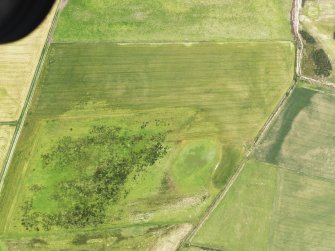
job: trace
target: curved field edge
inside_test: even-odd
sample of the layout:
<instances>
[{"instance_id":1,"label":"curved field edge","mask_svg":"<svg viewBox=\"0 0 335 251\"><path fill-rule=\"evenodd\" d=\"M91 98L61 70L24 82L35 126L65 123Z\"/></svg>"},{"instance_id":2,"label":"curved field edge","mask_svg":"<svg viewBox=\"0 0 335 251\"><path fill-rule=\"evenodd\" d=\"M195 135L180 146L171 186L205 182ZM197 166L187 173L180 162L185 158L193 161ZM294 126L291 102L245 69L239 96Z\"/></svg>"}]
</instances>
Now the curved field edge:
<instances>
[{"instance_id":1,"label":"curved field edge","mask_svg":"<svg viewBox=\"0 0 335 251\"><path fill-rule=\"evenodd\" d=\"M51 143L45 140L50 137L58 138L63 134L84 132L83 125L88 118L95 123L99 123L103 120L108 121L113 117L123 125L132 127L149 120L151 124L157 119L172 124L166 127L173 132L167 137L173 149L184 142L201 140L219 142L218 153L232 146L239 151L250 142L265 120L289 85L293 74L293 46L289 43L276 43L248 43L237 45L232 43L217 45L195 45L188 47L181 45L147 46L118 46L105 44L98 48L93 45L54 45L51 50L37 89L35 100L30 111L6 184L5 194L1 198L2 202L16 200L21 201L26 194L19 194L29 179L25 175L31 174L33 166L38 169L39 154L49 147ZM12 203L1 203L2 208L1 213L9 212L17 218L9 218L5 236L30 235L20 229L19 220L20 204ZM186 222L187 210L174 215L167 212L152 218L152 222L161 222L169 214L170 221L161 224ZM184 204L178 205L179 209L187 205L195 205L204 194L198 193L201 197L185 196L183 191ZM160 173L153 181L160 185L150 186L155 194L161 184L164 172ZM204 205L197 209L191 222L195 222L210 200L208 196ZM218 191L209 179L206 190L213 195ZM183 71L182 67L190 68L194 70L190 73ZM134 189L133 198L141 194ZM125 225L128 219L124 221L113 227ZM217 164L215 160L210 168L214 169ZM97 88L95 82L103 83ZM158 197L151 197L150 203ZM178 78L170 78L177 73ZM157 69L161 79L157 78ZM200 85L194 88L198 80ZM84 84L84 90L78 83ZM189 92L198 88L198 92ZM28 146L26 142L35 142ZM139 200L139 205L146 205ZM29 161L26 156L32 155ZM177 172L173 175L184 175ZM144 183L142 189L146 191ZM138 63L145 62L144 66ZM67 68L71 69L70 75ZM248 114L253 111L252 116Z\"/></svg>"}]
</instances>

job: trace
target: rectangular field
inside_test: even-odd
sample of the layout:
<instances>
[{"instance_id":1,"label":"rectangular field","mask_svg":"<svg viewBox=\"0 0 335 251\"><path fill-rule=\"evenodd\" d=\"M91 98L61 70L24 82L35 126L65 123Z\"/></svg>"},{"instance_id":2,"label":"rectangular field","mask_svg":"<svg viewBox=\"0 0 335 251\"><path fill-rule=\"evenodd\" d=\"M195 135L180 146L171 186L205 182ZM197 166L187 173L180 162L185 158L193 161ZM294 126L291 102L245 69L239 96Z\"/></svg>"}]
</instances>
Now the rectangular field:
<instances>
[{"instance_id":1,"label":"rectangular field","mask_svg":"<svg viewBox=\"0 0 335 251\"><path fill-rule=\"evenodd\" d=\"M23 107L26 97L34 75L50 27L56 11L56 4L46 19L35 31L25 38L14 43L4 45L0 45L0 73L1 71L0 80L0 122L17 120Z\"/></svg>"},{"instance_id":2,"label":"rectangular field","mask_svg":"<svg viewBox=\"0 0 335 251\"><path fill-rule=\"evenodd\" d=\"M276 192L277 168L270 165L251 160L246 165L244 169L224 199L197 233L190 243L197 245L202 245L213 248L218 247L224 250L256 250L254 251L268 250L269 242L269 235L271 224L272 208Z\"/></svg>"},{"instance_id":3,"label":"rectangular field","mask_svg":"<svg viewBox=\"0 0 335 251\"><path fill-rule=\"evenodd\" d=\"M105 229L135 226L154 226L158 229L178 224L196 222L234 170L243 153L243 149L251 142L291 83L293 76L294 48L290 42L247 43L211 43L155 45L117 45L108 43L62 44L52 45L38 84L34 100L29 112L0 200L0 218L7 220L0 222L0 230L6 245L22 245L20 250L25 250L30 242L29 238L40 236L56 238L65 238L60 233L67 227L72 227L71 237L75 243L76 234L92 231L93 226L75 217L68 217L72 207L82 195L80 188L89 188L93 179L88 179L96 167L114 156L128 156L130 146L137 146L132 154L138 152L145 153L161 147L160 142L167 150L149 157L149 167L138 173L131 173L121 186L116 186L121 192L115 202L103 206L104 214L94 214L93 221L104 219L99 227L106 238L115 238ZM84 198L84 203L100 202L90 191ZM147 149L147 139L158 140L156 147ZM111 137L115 140L116 148L104 140ZM79 149L81 159L70 157ZM22 236L27 242L14 241ZM95 159L105 160L96 164ZM69 163L75 168L66 168ZM128 238L126 233L119 238ZM152 162L151 157L160 159ZM109 151L113 152L112 156L107 156ZM64 222L63 217L70 221Z\"/></svg>"},{"instance_id":4,"label":"rectangular field","mask_svg":"<svg viewBox=\"0 0 335 251\"><path fill-rule=\"evenodd\" d=\"M72 0L67 2L60 19L55 36L56 41L62 42L67 41L104 41L129 42L206 41L259 40L293 40L290 31L290 12L292 1L288 0L236 0L232 1L204 0L181 1L177 0L148 0L144 1L136 0L125 1L121 0Z\"/></svg>"},{"instance_id":5,"label":"rectangular field","mask_svg":"<svg viewBox=\"0 0 335 251\"><path fill-rule=\"evenodd\" d=\"M304 85L296 88L278 117L273 123L262 139L259 146L256 151L256 156L260 159L292 170L310 175L331 179L335 179L334 160L334 154L335 138L334 134L335 126L335 113L333 107L335 103L334 91L327 89L317 89L308 85Z\"/></svg>"},{"instance_id":6,"label":"rectangular field","mask_svg":"<svg viewBox=\"0 0 335 251\"><path fill-rule=\"evenodd\" d=\"M299 250L334 250L335 246L334 233L335 235L335 204L333 199L335 195L335 189L334 182L297 174L293 172L283 170L281 172L278 184L278 196L274 213L272 227L271 246L270 250L290 250L294 251Z\"/></svg>"}]
</instances>

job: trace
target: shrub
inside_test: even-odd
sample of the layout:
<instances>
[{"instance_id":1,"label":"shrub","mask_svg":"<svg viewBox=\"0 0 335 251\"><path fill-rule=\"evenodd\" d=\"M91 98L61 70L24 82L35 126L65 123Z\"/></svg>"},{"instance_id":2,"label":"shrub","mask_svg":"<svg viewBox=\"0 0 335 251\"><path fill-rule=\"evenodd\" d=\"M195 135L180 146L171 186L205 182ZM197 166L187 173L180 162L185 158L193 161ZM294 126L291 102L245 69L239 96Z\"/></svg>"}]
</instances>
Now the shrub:
<instances>
[{"instance_id":1,"label":"shrub","mask_svg":"<svg viewBox=\"0 0 335 251\"><path fill-rule=\"evenodd\" d=\"M304 40L307 42L305 43L314 44L316 43L316 41L312 35L311 35L307 32L303 30L300 30L299 32Z\"/></svg>"},{"instance_id":2,"label":"shrub","mask_svg":"<svg viewBox=\"0 0 335 251\"><path fill-rule=\"evenodd\" d=\"M328 77L330 74L332 70L332 66L330 61L327 55L323 49L318 49L314 51L313 50L312 57L315 65L315 69L314 70L317 75L320 76Z\"/></svg>"}]
</instances>

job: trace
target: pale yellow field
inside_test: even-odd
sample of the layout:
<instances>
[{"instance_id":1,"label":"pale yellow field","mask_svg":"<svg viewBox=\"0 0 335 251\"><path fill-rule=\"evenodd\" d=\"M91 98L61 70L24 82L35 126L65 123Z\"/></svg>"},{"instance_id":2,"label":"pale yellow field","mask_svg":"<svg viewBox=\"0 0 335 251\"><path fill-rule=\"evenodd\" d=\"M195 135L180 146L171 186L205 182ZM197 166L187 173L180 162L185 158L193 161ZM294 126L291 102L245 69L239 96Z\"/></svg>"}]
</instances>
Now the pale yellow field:
<instances>
[{"instance_id":1,"label":"pale yellow field","mask_svg":"<svg viewBox=\"0 0 335 251\"><path fill-rule=\"evenodd\" d=\"M32 33L27 37L17 42L0 46L0 105L0 121L10 121L17 120L21 111L27 94L34 75L35 70L38 64L39 59L47 37L49 29L56 11L56 3L51 12L41 25Z\"/></svg>"},{"instance_id":2,"label":"pale yellow field","mask_svg":"<svg viewBox=\"0 0 335 251\"><path fill-rule=\"evenodd\" d=\"M327 53L331 61L333 68L331 79L333 81L335 81L335 39L333 38L335 30L335 0L307 0L304 6L300 20L302 27L312 35L318 42Z\"/></svg>"},{"instance_id":3,"label":"pale yellow field","mask_svg":"<svg viewBox=\"0 0 335 251\"><path fill-rule=\"evenodd\" d=\"M4 163L3 163L7 154L8 149L10 145L11 140L15 129L15 127L11 126L0 126L0 174L2 169Z\"/></svg>"}]
</instances>

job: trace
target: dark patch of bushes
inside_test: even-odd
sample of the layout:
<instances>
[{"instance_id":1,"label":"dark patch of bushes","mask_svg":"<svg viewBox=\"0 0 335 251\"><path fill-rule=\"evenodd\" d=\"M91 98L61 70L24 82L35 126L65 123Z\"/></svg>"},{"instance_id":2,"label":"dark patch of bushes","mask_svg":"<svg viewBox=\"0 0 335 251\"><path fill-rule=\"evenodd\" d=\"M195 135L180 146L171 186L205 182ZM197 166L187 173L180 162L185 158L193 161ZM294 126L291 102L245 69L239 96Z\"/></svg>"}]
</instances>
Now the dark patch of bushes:
<instances>
[{"instance_id":1,"label":"dark patch of bushes","mask_svg":"<svg viewBox=\"0 0 335 251\"><path fill-rule=\"evenodd\" d=\"M95 226L103 223L106 217L105 213L107 206L118 201L122 196L126 196L127 192L123 187L129 178L136 180L140 173L144 171L165 155L167 150L163 143L165 139L165 133L160 133L147 129L148 122L142 124L139 130L133 131L118 127L98 126L94 126L86 136L77 138L73 138L68 136L63 138L47 153L42 155L43 164L43 168L59 169L60 172L75 171L73 178L69 178L60 182L54 186L54 193L49 197L60 205L61 211L47 214L33 210L33 200L26 201L21 208L22 212L21 224L28 230L38 230L42 227L45 230L49 230L53 226L58 226L66 228L76 227ZM79 240L83 241L83 237Z\"/></svg>"},{"instance_id":2,"label":"dark patch of bushes","mask_svg":"<svg viewBox=\"0 0 335 251\"><path fill-rule=\"evenodd\" d=\"M314 62L315 66L315 68L314 70L316 75L321 76L327 77L331 74L332 68L332 66L330 61L327 55L323 49L316 49L318 50L314 50L312 54L312 58Z\"/></svg>"},{"instance_id":3,"label":"dark patch of bushes","mask_svg":"<svg viewBox=\"0 0 335 251\"><path fill-rule=\"evenodd\" d=\"M307 32L303 30L300 30L299 32L304 40L307 42L305 43L314 44L316 43L316 41L312 35L311 35Z\"/></svg>"}]
</instances>

